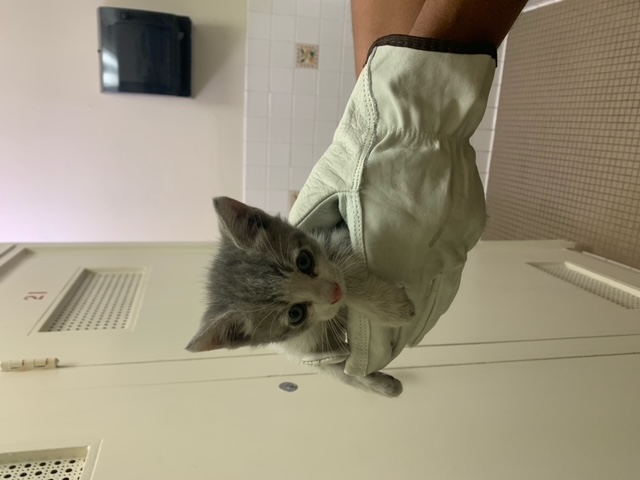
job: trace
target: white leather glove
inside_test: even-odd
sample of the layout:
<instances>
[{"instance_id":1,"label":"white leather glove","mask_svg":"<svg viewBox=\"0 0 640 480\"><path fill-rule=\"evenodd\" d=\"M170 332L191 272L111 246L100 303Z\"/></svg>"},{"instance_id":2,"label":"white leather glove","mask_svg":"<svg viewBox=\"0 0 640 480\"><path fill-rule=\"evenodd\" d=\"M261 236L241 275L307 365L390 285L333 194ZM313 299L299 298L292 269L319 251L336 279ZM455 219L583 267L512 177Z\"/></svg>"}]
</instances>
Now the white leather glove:
<instances>
[{"instance_id":1,"label":"white leather glove","mask_svg":"<svg viewBox=\"0 0 640 480\"><path fill-rule=\"evenodd\" d=\"M479 240L486 218L483 187L475 164L475 152L468 142L484 115L496 64L496 49L489 45L455 43L407 36L395 35L380 39L374 45L349 101L331 145L316 165L298 197L290 214L290 222L305 229L334 226L344 220L350 231L353 248L363 255L372 273L389 281L403 284L416 309L415 322L403 328L388 328L355 312L349 312L348 331L349 354L330 352L305 359L308 364L336 363L346 360L345 373L363 376L383 368L407 346L417 345L448 308L457 292L467 253Z\"/></svg>"}]
</instances>

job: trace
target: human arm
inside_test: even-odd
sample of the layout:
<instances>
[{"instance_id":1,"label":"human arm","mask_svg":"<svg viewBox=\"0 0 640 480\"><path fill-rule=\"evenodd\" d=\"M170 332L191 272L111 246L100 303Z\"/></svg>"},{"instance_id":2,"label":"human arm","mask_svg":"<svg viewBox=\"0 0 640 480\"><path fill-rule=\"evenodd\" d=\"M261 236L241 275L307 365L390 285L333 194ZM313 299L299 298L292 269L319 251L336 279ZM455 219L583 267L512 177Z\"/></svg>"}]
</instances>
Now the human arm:
<instances>
[{"instance_id":1,"label":"human arm","mask_svg":"<svg viewBox=\"0 0 640 480\"><path fill-rule=\"evenodd\" d=\"M371 47L377 39L392 34L410 35L420 37L461 42L478 42L489 43L497 47L501 44L518 16L526 4L526 0L406 0L399 2L386 0L352 0L351 4L356 70L358 76L366 61Z\"/></svg>"}]
</instances>

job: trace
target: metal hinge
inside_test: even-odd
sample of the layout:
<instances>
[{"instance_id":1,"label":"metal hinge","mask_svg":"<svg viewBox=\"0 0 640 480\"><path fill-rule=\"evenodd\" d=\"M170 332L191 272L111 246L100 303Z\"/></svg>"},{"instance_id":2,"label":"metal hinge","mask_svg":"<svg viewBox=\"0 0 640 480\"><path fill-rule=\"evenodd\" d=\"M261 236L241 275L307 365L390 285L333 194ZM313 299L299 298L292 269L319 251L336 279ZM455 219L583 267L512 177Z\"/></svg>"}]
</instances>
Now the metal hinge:
<instances>
[{"instance_id":1,"label":"metal hinge","mask_svg":"<svg viewBox=\"0 0 640 480\"><path fill-rule=\"evenodd\" d=\"M41 358L39 359L6 360L0 361L0 371L5 372L15 372L32 370L53 369L58 367L59 362L59 358Z\"/></svg>"}]
</instances>

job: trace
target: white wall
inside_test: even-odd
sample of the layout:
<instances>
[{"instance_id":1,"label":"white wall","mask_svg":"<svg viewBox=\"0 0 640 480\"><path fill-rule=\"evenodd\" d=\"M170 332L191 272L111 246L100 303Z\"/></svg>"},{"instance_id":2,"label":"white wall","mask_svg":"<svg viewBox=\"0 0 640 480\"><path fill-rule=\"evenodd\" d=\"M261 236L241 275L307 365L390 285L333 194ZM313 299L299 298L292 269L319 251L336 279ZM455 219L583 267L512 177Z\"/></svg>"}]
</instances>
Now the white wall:
<instances>
[{"instance_id":1,"label":"white wall","mask_svg":"<svg viewBox=\"0 0 640 480\"><path fill-rule=\"evenodd\" d=\"M244 1L212 0L130 0L118 3L93 0L1 0L0 5L0 55L2 70L0 77L0 241L200 241L214 238L217 234L210 197L223 194L239 197L242 191L242 117L246 7ZM96 7L103 5L148 9L190 16L195 26L194 49L194 99L124 94L100 94L99 78Z\"/></svg>"},{"instance_id":2,"label":"white wall","mask_svg":"<svg viewBox=\"0 0 640 480\"><path fill-rule=\"evenodd\" d=\"M329 145L355 83L355 68L349 0L249 0L248 4L245 156L245 201L274 213L287 214L290 208L292 192L300 189L314 166ZM483 183L487 184L496 115L504 49L501 50L486 114L471 142L477 152L477 164ZM318 45L319 51L318 70L295 67L295 53L297 43Z\"/></svg>"}]
</instances>

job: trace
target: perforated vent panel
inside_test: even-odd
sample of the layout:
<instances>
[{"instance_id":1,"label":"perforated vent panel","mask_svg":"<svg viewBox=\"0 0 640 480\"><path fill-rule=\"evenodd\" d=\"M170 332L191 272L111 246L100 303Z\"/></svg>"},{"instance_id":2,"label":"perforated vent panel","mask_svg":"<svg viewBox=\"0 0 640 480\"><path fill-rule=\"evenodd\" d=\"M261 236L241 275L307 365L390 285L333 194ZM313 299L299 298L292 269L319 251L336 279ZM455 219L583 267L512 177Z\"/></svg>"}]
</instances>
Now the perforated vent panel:
<instances>
[{"instance_id":1,"label":"perforated vent panel","mask_svg":"<svg viewBox=\"0 0 640 480\"><path fill-rule=\"evenodd\" d=\"M562 262L560 263L532 263L531 265L555 277L616 304L627 309L640 309L640 291L632 287L620 283L608 278L569 263Z\"/></svg>"},{"instance_id":2,"label":"perforated vent panel","mask_svg":"<svg viewBox=\"0 0 640 480\"><path fill-rule=\"evenodd\" d=\"M124 329L128 327L132 317L134 306L138 299L143 274L143 270L100 271L84 269L67 293L62 301L43 325L39 332L58 332L62 331Z\"/></svg>"},{"instance_id":3,"label":"perforated vent panel","mask_svg":"<svg viewBox=\"0 0 640 480\"><path fill-rule=\"evenodd\" d=\"M58 480L80 480L84 466L84 458L72 459L39 461L4 464L0 464L0 479L19 480L33 480L37 479Z\"/></svg>"},{"instance_id":4,"label":"perforated vent panel","mask_svg":"<svg viewBox=\"0 0 640 480\"><path fill-rule=\"evenodd\" d=\"M12 453L0 453L0 479L13 480L80 480L85 466L87 455L87 448L77 447L79 448L66 448L49 450L27 451Z\"/></svg>"}]
</instances>

